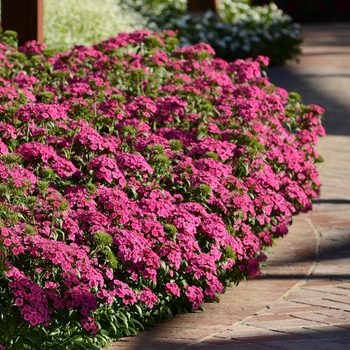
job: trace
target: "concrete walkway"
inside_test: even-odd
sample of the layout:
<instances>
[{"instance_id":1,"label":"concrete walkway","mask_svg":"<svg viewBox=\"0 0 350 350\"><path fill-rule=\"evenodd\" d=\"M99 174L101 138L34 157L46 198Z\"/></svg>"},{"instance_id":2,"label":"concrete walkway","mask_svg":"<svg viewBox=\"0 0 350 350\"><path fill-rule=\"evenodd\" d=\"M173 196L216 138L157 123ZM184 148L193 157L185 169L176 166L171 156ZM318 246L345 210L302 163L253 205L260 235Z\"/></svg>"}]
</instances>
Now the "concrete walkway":
<instances>
[{"instance_id":1,"label":"concrete walkway","mask_svg":"<svg viewBox=\"0 0 350 350\"><path fill-rule=\"evenodd\" d=\"M299 63L292 66L272 68L269 73L271 81L277 85L301 94L304 102L318 104L326 109L324 123L328 136L320 140L318 150L326 161L320 168L320 174L323 185L321 198L314 202L313 211L295 218L289 234L278 242L271 250L267 264L263 270L263 277L241 283L238 287L230 288L222 297L220 303L205 304L206 311L180 315L134 337L124 338L113 344L110 350L177 350L188 349L223 350L312 349L343 350L350 349L350 23L326 25L304 25L303 30L305 39Z\"/></svg>"}]
</instances>

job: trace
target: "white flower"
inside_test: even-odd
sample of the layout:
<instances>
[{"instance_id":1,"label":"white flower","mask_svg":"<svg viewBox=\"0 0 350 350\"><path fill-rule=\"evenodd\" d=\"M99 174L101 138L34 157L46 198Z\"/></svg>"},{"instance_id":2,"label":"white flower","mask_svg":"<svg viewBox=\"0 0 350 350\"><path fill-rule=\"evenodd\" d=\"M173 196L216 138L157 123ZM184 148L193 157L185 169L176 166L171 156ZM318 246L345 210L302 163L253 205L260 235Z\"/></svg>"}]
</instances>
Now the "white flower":
<instances>
[{"instance_id":1,"label":"white flower","mask_svg":"<svg viewBox=\"0 0 350 350\"><path fill-rule=\"evenodd\" d=\"M223 40L216 40L215 43L216 45L222 48L226 48L226 42Z\"/></svg>"},{"instance_id":2,"label":"white flower","mask_svg":"<svg viewBox=\"0 0 350 350\"><path fill-rule=\"evenodd\" d=\"M243 38L243 37L247 37L248 35L248 31L244 29L242 30L238 33L239 38L240 37Z\"/></svg>"},{"instance_id":3,"label":"white flower","mask_svg":"<svg viewBox=\"0 0 350 350\"><path fill-rule=\"evenodd\" d=\"M260 42L261 40L258 36L254 36L250 38L251 42Z\"/></svg>"},{"instance_id":4,"label":"white flower","mask_svg":"<svg viewBox=\"0 0 350 350\"><path fill-rule=\"evenodd\" d=\"M250 45L246 44L241 47L243 51L248 52L250 51Z\"/></svg>"},{"instance_id":5,"label":"white flower","mask_svg":"<svg viewBox=\"0 0 350 350\"><path fill-rule=\"evenodd\" d=\"M240 46L239 43L238 43L234 41L232 42L231 42L229 46L231 51L234 51Z\"/></svg>"},{"instance_id":6,"label":"white flower","mask_svg":"<svg viewBox=\"0 0 350 350\"><path fill-rule=\"evenodd\" d=\"M202 31L204 27L203 26L202 24L198 22L194 27L196 27L194 28L200 32Z\"/></svg>"},{"instance_id":7,"label":"white flower","mask_svg":"<svg viewBox=\"0 0 350 350\"><path fill-rule=\"evenodd\" d=\"M232 38L231 36L227 36L227 35L221 38L221 40L225 42L229 42L233 39Z\"/></svg>"},{"instance_id":8,"label":"white flower","mask_svg":"<svg viewBox=\"0 0 350 350\"><path fill-rule=\"evenodd\" d=\"M205 33L202 31L200 31L199 34L200 40L204 42L207 41L207 37Z\"/></svg>"},{"instance_id":9,"label":"white flower","mask_svg":"<svg viewBox=\"0 0 350 350\"><path fill-rule=\"evenodd\" d=\"M176 26L180 27L184 27L184 28L188 26L188 25L187 21L185 17L186 16L182 17L178 19L177 19L174 21Z\"/></svg>"},{"instance_id":10,"label":"white flower","mask_svg":"<svg viewBox=\"0 0 350 350\"><path fill-rule=\"evenodd\" d=\"M264 32L263 35L265 38L266 39L269 41L272 41L273 39L272 35L270 33L266 32Z\"/></svg>"},{"instance_id":11,"label":"white flower","mask_svg":"<svg viewBox=\"0 0 350 350\"><path fill-rule=\"evenodd\" d=\"M225 28L225 24L223 22L219 21L215 23L215 27L218 29L222 29Z\"/></svg>"}]
</instances>

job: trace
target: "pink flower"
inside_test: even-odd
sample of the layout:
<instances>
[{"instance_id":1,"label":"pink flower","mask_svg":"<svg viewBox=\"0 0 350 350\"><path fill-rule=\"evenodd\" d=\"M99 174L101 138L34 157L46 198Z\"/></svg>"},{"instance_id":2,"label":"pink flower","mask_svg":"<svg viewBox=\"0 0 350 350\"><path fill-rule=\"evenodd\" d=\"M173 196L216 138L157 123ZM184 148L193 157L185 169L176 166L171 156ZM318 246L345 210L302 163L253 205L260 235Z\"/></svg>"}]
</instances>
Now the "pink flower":
<instances>
[{"instance_id":1,"label":"pink flower","mask_svg":"<svg viewBox=\"0 0 350 350\"><path fill-rule=\"evenodd\" d=\"M176 283L174 282L168 282L170 283L166 283L165 288L166 286L166 292L174 295L175 296L181 297L180 296L180 289Z\"/></svg>"},{"instance_id":2,"label":"pink flower","mask_svg":"<svg viewBox=\"0 0 350 350\"><path fill-rule=\"evenodd\" d=\"M192 304L193 308L196 309L203 304L204 297L203 294L202 289L196 286L185 285L187 286L183 287L186 289L185 293L188 298L188 299Z\"/></svg>"},{"instance_id":3,"label":"pink flower","mask_svg":"<svg viewBox=\"0 0 350 350\"><path fill-rule=\"evenodd\" d=\"M112 159L106 156L102 155L96 157L91 160L88 166L88 170L94 170L97 179L107 181L109 184L116 180L122 188L126 183L125 179L123 175L120 171L118 167L116 162Z\"/></svg>"},{"instance_id":4,"label":"pink flower","mask_svg":"<svg viewBox=\"0 0 350 350\"><path fill-rule=\"evenodd\" d=\"M7 272L8 277L12 277L13 281L9 283L10 290L12 294L16 297L16 304L20 309L20 311L24 319L34 326L40 324L47 326L49 324L50 320L51 309L49 308L48 301L44 292L41 287L29 278L20 274L18 270L12 269L8 274Z\"/></svg>"},{"instance_id":5,"label":"pink flower","mask_svg":"<svg viewBox=\"0 0 350 350\"><path fill-rule=\"evenodd\" d=\"M148 119L157 111L157 107L155 103L151 98L144 96L138 96L126 105L126 110L130 117L146 118Z\"/></svg>"},{"instance_id":6,"label":"pink flower","mask_svg":"<svg viewBox=\"0 0 350 350\"><path fill-rule=\"evenodd\" d=\"M28 104L25 106L18 109L16 117L20 120L24 122L29 122L27 121L33 120L39 122L46 120L67 120L67 108L58 104L50 104L50 105L42 103L34 103L32 104Z\"/></svg>"},{"instance_id":7,"label":"pink flower","mask_svg":"<svg viewBox=\"0 0 350 350\"><path fill-rule=\"evenodd\" d=\"M116 157L116 161L120 169L125 169L125 176L126 174L135 173L144 173L153 174L153 170L151 166L148 164L146 160L142 155L138 154L133 154L123 153L117 156Z\"/></svg>"},{"instance_id":8,"label":"pink flower","mask_svg":"<svg viewBox=\"0 0 350 350\"><path fill-rule=\"evenodd\" d=\"M16 306L20 307L23 306L24 303L22 298L16 298L15 301Z\"/></svg>"},{"instance_id":9,"label":"pink flower","mask_svg":"<svg viewBox=\"0 0 350 350\"><path fill-rule=\"evenodd\" d=\"M0 155L6 154L8 153L8 149L5 143L3 143L0 139Z\"/></svg>"},{"instance_id":10,"label":"pink flower","mask_svg":"<svg viewBox=\"0 0 350 350\"><path fill-rule=\"evenodd\" d=\"M102 151L106 150L112 153L116 152L116 151L119 146L117 139L102 135L92 127L85 126L76 136L75 141L76 141L85 147L89 150L96 151Z\"/></svg>"},{"instance_id":11,"label":"pink flower","mask_svg":"<svg viewBox=\"0 0 350 350\"><path fill-rule=\"evenodd\" d=\"M5 238L3 242L5 246L9 247L9 245L10 247L12 243L10 239L9 238Z\"/></svg>"},{"instance_id":12,"label":"pink flower","mask_svg":"<svg viewBox=\"0 0 350 350\"><path fill-rule=\"evenodd\" d=\"M24 249L21 247L15 247L12 249L12 253L15 255L18 255L24 252Z\"/></svg>"},{"instance_id":13,"label":"pink flower","mask_svg":"<svg viewBox=\"0 0 350 350\"><path fill-rule=\"evenodd\" d=\"M148 307L153 308L154 304L158 301L158 297L149 289L144 289L141 293L139 297L141 301L145 303Z\"/></svg>"}]
</instances>

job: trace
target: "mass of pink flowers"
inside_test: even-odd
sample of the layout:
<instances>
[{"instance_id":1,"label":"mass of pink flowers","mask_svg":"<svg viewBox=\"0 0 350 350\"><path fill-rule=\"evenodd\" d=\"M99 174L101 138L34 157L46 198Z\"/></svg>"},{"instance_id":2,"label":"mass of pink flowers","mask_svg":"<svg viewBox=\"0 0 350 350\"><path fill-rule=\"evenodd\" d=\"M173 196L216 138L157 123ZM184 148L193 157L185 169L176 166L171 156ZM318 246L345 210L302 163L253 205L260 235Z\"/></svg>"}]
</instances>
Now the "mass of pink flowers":
<instances>
[{"instance_id":1,"label":"mass of pink flowers","mask_svg":"<svg viewBox=\"0 0 350 350\"><path fill-rule=\"evenodd\" d=\"M123 34L90 47L76 47L68 52L52 54L43 44L29 42L18 50L0 43L0 291L6 291L23 319L33 326L48 326L59 313L75 317L86 331L97 334L104 316L100 310L107 307L114 310L136 307L153 313L165 304L171 308L175 305L197 308L206 300L215 300L227 285L260 275L260 263L266 259L265 248L271 246L275 238L286 235L293 215L311 210L311 199L317 197L320 185L315 163L320 160L315 148L317 137L325 135L320 120L323 110L316 105L304 106L292 95L270 83L263 70L269 64L266 57L228 62L215 58L212 48L205 44L178 49L173 32L153 33L138 31L130 34Z\"/></svg>"}]
</instances>

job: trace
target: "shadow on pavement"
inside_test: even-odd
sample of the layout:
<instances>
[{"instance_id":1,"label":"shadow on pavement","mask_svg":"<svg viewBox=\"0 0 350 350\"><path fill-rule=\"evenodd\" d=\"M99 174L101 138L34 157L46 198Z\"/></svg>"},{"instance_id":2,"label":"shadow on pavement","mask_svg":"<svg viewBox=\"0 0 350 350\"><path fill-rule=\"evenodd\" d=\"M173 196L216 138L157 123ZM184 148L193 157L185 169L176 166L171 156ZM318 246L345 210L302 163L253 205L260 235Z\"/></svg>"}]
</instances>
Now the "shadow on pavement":
<instances>
[{"instance_id":1,"label":"shadow on pavement","mask_svg":"<svg viewBox=\"0 0 350 350\"><path fill-rule=\"evenodd\" d=\"M256 349L254 350L273 349L293 349L297 350L302 349L330 349L341 349L342 344L344 350L349 343L350 338L349 333L349 329L338 327L332 327L330 328L324 327L324 330L305 329L290 329L276 331L272 333L270 330L269 334L254 337L244 336L244 333L239 337L236 336L231 339L220 340L220 338L212 338L207 342L203 342L199 344L186 347L183 349L205 349L209 350L214 349L222 350L226 349L239 350Z\"/></svg>"},{"instance_id":2,"label":"shadow on pavement","mask_svg":"<svg viewBox=\"0 0 350 350\"><path fill-rule=\"evenodd\" d=\"M350 204L350 200L342 199L314 199L316 200L312 200L313 205L316 204Z\"/></svg>"},{"instance_id":3,"label":"shadow on pavement","mask_svg":"<svg viewBox=\"0 0 350 350\"><path fill-rule=\"evenodd\" d=\"M271 68L268 74L270 81L275 85L283 88L290 92L298 92L301 96L304 104L315 104L320 106L326 110L323 118L322 123L325 128L327 135L337 135L350 136L350 103L349 98L341 100L339 96L335 96L334 85L344 86L344 89L348 84L350 89L350 75L346 74L336 73L332 74L328 73L323 73L319 75L311 74L307 74L303 75L296 72L296 67L290 66L284 66L280 67L275 67ZM332 88L328 95L326 85ZM350 90L344 90L344 94Z\"/></svg>"},{"instance_id":4,"label":"shadow on pavement","mask_svg":"<svg viewBox=\"0 0 350 350\"><path fill-rule=\"evenodd\" d=\"M319 105L325 109L323 124L328 135L350 135L350 27L349 23L333 23L331 24L307 24L302 26L304 41L302 45L302 54L298 63L291 65L272 67L269 69L268 74L270 81L277 86L284 88L290 92L297 92L301 95L302 99L305 104L315 104Z\"/></svg>"},{"instance_id":5,"label":"shadow on pavement","mask_svg":"<svg viewBox=\"0 0 350 350\"><path fill-rule=\"evenodd\" d=\"M304 280L302 279L309 280L342 280L349 281L350 279L350 273L346 274L320 274L308 276L297 274L288 274L290 275L282 274L269 274L259 277L254 278L257 280ZM350 335L350 330L349 333Z\"/></svg>"},{"instance_id":6,"label":"shadow on pavement","mask_svg":"<svg viewBox=\"0 0 350 350\"><path fill-rule=\"evenodd\" d=\"M343 267L348 269L347 278L350 277L350 236L349 232L350 228L344 228L343 230L333 231L331 238L323 237L319 248L320 252L318 258L315 252L310 252L309 250L301 251L297 251L291 250L290 253L282 257L279 257L277 261L269 261L269 254L266 262L263 263L267 266L276 268L290 266L291 268L297 264L301 264L307 262L311 263L315 261L320 262L327 262L334 261L335 265L337 260L348 259L348 263ZM291 270L286 278L293 275L293 270ZM332 276L322 276L326 278L333 278L333 274ZM314 279L313 275L309 277ZM320 278L322 277L316 276L315 278ZM263 278L262 276L257 278ZM272 275L271 273L269 279ZM321 233L322 235L322 228Z\"/></svg>"},{"instance_id":7,"label":"shadow on pavement","mask_svg":"<svg viewBox=\"0 0 350 350\"><path fill-rule=\"evenodd\" d=\"M181 339L181 334L178 334L177 339L169 338L164 338L162 333L154 334L152 338L147 337L147 331L138 336L140 341L133 341L137 338L127 338L118 342L120 346L119 349L132 350L188 350L192 349L221 350L258 350L281 349L293 349L297 350L304 349L348 349L348 344L350 344L350 338L349 325L345 324L332 327L315 322L315 325L301 328L284 328L277 330L259 329L260 336L250 336L250 332L254 330L254 328L250 331L248 326L246 332L242 331L235 333L234 326L232 326L226 330L216 333L209 329L207 333L213 335L205 339L191 340L190 333L182 336L187 339ZM154 332L154 328L150 331Z\"/></svg>"}]
</instances>

